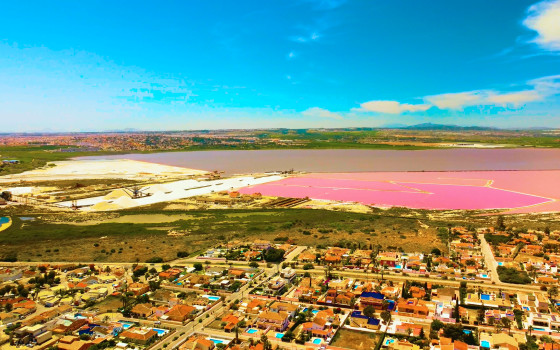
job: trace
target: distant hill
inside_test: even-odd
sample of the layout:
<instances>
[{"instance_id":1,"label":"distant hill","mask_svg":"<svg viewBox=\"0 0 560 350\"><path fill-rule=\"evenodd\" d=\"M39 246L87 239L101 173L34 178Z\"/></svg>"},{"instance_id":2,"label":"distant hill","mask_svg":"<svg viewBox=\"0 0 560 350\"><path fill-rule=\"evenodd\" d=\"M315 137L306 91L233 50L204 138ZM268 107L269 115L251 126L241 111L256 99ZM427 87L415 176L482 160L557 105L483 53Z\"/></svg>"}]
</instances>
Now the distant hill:
<instances>
[{"instance_id":1,"label":"distant hill","mask_svg":"<svg viewBox=\"0 0 560 350\"><path fill-rule=\"evenodd\" d=\"M381 126L380 127L380 128L389 129L396 129L407 128L408 126L408 125L400 123L392 123L390 124L385 124Z\"/></svg>"},{"instance_id":2,"label":"distant hill","mask_svg":"<svg viewBox=\"0 0 560 350\"><path fill-rule=\"evenodd\" d=\"M423 123L404 127L403 129L418 130L496 130L496 128L477 126L466 126L450 125L442 124L426 123Z\"/></svg>"}]
</instances>

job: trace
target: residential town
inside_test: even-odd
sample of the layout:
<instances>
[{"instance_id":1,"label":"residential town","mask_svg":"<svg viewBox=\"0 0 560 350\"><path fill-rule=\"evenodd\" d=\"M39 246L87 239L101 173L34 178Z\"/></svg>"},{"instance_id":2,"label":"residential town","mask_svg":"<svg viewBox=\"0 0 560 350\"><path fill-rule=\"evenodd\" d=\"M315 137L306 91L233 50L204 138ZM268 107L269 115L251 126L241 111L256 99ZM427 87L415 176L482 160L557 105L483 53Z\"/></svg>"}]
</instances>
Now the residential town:
<instances>
[{"instance_id":1,"label":"residential town","mask_svg":"<svg viewBox=\"0 0 560 350\"><path fill-rule=\"evenodd\" d=\"M502 227L483 228L450 227L439 232L448 242L448 253L435 248L430 254L381 249L377 246L355 246L309 247L297 245L281 237L272 242L259 239L252 242L225 242L199 254L167 263L141 264L47 264L5 263L0 272L0 313L2 349L16 348L85 350L90 349L314 349L452 349L554 349L560 337L560 315L558 311L557 264L558 231L507 231Z\"/></svg>"}]
</instances>

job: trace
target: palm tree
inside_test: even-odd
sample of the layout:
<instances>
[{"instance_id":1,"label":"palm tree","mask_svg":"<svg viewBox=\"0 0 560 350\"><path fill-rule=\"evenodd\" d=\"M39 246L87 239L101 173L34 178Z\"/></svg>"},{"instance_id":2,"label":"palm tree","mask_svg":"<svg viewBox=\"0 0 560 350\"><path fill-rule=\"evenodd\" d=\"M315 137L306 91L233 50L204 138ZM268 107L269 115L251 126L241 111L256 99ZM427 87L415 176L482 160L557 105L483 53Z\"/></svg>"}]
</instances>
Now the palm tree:
<instances>
[{"instance_id":1,"label":"palm tree","mask_svg":"<svg viewBox=\"0 0 560 350\"><path fill-rule=\"evenodd\" d=\"M533 328L534 327L530 325L528 328L529 336L533 335L532 334Z\"/></svg>"}]
</instances>

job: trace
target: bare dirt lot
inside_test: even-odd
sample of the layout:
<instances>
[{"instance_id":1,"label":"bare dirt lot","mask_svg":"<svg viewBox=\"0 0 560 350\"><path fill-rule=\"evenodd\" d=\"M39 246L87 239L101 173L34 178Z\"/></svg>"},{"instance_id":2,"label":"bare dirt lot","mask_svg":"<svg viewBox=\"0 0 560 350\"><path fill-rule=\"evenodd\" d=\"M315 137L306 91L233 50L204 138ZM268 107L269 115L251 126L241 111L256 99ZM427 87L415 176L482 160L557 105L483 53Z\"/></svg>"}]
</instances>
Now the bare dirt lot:
<instances>
[{"instance_id":1,"label":"bare dirt lot","mask_svg":"<svg viewBox=\"0 0 560 350\"><path fill-rule=\"evenodd\" d=\"M375 348L380 338L378 334L374 333L366 332L362 332L344 329L338 331L332 344L333 346L350 349L361 350L370 350Z\"/></svg>"}]
</instances>

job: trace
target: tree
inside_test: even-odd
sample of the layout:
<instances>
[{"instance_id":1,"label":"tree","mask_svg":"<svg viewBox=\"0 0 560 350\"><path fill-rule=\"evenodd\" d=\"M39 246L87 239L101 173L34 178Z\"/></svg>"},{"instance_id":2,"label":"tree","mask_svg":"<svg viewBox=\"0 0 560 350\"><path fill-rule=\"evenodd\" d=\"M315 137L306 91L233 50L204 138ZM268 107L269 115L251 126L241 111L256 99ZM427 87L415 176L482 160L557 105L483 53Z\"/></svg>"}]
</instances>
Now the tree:
<instances>
[{"instance_id":1,"label":"tree","mask_svg":"<svg viewBox=\"0 0 560 350\"><path fill-rule=\"evenodd\" d=\"M177 257L180 258L184 258L189 256L189 253L184 251L181 251L177 252Z\"/></svg>"},{"instance_id":2,"label":"tree","mask_svg":"<svg viewBox=\"0 0 560 350\"><path fill-rule=\"evenodd\" d=\"M266 350L271 350L272 347L270 341L269 343L268 337L264 334L263 334L260 339L263 345L263 349Z\"/></svg>"},{"instance_id":3,"label":"tree","mask_svg":"<svg viewBox=\"0 0 560 350\"><path fill-rule=\"evenodd\" d=\"M433 331L437 332L442 328L444 327L444 323L438 320L433 320L431 324L431 331Z\"/></svg>"},{"instance_id":4,"label":"tree","mask_svg":"<svg viewBox=\"0 0 560 350\"><path fill-rule=\"evenodd\" d=\"M440 256L442 254L440 249L438 248L434 248L431 250L431 254L436 256Z\"/></svg>"},{"instance_id":5,"label":"tree","mask_svg":"<svg viewBox=\"0 0 560 350\"><path fill-rule=\"evenodd\" d=\"M497 218L496 225L497 229L502 231L506 229L505 228L504 217L501 215L500 214Z\"/></svg>"},{"instance_id":6,"label":"tree","mask_svg":"<svg viewBox=\"0 0 560 350\"><path fill-rule=\"evenodd\" d=\"M375 308L373 306L369 305L363 309L363 314L368 317L373 318L375 314Z\"/></svg>"},{"instance_id":7,"label":"tree","mask_svg":"<svg viewBox=\"0 0 560 350\"><path fill-rule=\"evenodd\" d=\"M381 312L380 316L381 318L387 326L390 324L392 317L392 315L390 311L385 310Z\"/></svg>"},{"instance_id":8,"label":"tree","mask_svg":"<svg viewBox=\"0 0 560 350\"><path fill-rule=\"evenodd\" d=\"M450 338L455 341L456 340L462 340L465 333L463 332L463 328L461 324L445 324L443 327L443 335L448 338Z\"/></svg>"},{"instance_id":9,"label":"tree","mask_svg":"<svg viewBox=\"0 0 560 350\"><path fill-rule=\"evenodd\" d=\"M149 281L149 287L152 292L155 291L160 288L160 284L161 282L157 281L159 282L153 281Z\"/></svg>"},{"instance_id":10,"label":"tree","mask_svg":"<svg viewBox=\"0 0 560 350\"><path fill-rule=\"evenodd\" d=\"M283 259L285 252L283 249L271 248L264 251L264 257L265 261L270 262L279 262Z\"/></svg>"},{"instance_id":11,"label":"tree","mask_svg":"<svg viewBox=\"0 0 560 350\"><path fill-rule=\"evenodd\" d=\"M303 267L304 270L310 270L314 268L314 265L310 263L306 263L308 264L304 264Z\"/></svg>"},{"instance_id":12,"label":"tree","mask_svg":"<svg viewBox=\"0 0 560 350\"><path fill-rule=\"evenodd\" d=\"M255 261L251 261L253 262L250 262L249 266L252 268L258 268L259 266L259 264Z\"/></svg>"},{"instance_id":13,"label":"tree","mask_svg":"<svg viewBox=\"0 0 560 350\"><path fill-rule=\"evenodd\" d=\"M505 317L503 318L501 318L501 323L505 329L506 328L508 331L509 334L510 332L511 324L511 320L509 318Z\"/></svg>"},{"instance_id":14,"label":"tree","mask_svg":"<svg viewBox=\"0 0 560 350\"><path fill-rule=\"evenodd\" d=\"M200 271L204 268L203 267L202 263L196 262L198 263L194 263L193 266L194 267L196 271Z\"/></svg>"},{"instance_id":15,"label":"tree","mask_svg":"<svg viewBox=\"0 0 560 350\"><path fill-rule=\"evenodd\" d=\"M555 285L548 289L548 294L550 299L554 299L558 294L559 293L558 289L559 288Z\"/></svg>"}]
</instances>

